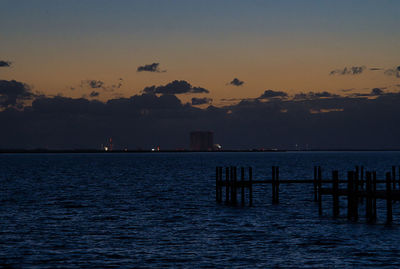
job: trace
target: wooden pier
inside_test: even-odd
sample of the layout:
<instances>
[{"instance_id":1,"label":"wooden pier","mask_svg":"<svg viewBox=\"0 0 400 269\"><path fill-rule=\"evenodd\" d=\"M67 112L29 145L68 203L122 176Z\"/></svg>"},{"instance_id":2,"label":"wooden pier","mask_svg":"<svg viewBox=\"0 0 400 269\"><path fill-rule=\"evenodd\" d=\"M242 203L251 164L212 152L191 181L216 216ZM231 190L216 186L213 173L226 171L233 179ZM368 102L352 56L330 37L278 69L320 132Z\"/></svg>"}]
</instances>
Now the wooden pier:
<instances>
[{"instance_id":1,"label":"wooden pier","mask_svg":"<svg viewBox=\"0 0 400 269\"><path fill-rule=\"evenodd\" d=\"M230 167L225 167L225 175L223 175L223 167L216 167L216 202L235 206L239 204L237 197L240 191L240 206L246 206L246 192L247 194L247 205L253 206L253 185L262 184L271 184L272 192L272 204L279 204L280 185L285 184L308 184L313 186L313 199L318 205L319 216L323 214L323 199L330 196L332 208L332 214L335 218L340 216L340 197L345 197L347 201L347 218L356 222L359 218L359 205L365 203L365 219L370 223L377 221L377 199L386 200L386 222L390 224L393 220L393 203L400 200L400 165L397 169L398 173L398 178L396 181L396 166L392 166L391 171L385 173L385 179L378 181L376 171L366 171L364 174L364 167L355 166L355 170L347 172L347 179L339 179L339 172L336 170L332 171L331 179L322 179L322 170L320 166L314 167L314 179L280 179L278 166L272 166L272 178L265 180L253 180L253 174L252 167L244 168L240 167L240 179L237 178L237 167L232 166ZM223 199L223 190L225 190L225 199Z\"/></svg>"}]
</instances>

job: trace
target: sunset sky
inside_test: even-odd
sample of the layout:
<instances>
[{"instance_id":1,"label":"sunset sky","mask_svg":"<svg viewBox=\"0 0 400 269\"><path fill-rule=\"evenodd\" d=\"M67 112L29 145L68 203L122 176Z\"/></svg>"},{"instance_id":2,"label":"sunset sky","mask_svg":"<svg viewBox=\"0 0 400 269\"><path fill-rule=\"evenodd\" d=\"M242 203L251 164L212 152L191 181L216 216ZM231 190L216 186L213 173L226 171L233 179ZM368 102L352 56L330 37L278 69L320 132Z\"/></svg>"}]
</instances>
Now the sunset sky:
<instances>
[{"instance_id":1,"label":"sunset sky","mask_svg":"<svg viewBox=\"0 0 400 269\"><path fill-rule=\"evenodd\" d=\"M203 1L107 1L103 0L81 1L42 0L36 1L2 0L0 6L0 60L11 61L11 68L0 68L0 79L23 81L36 91L50 96L59 94L68 97L87 97L94 90L84 83L93 80L104 82L102 90L96 98L103 101L117 97L127 97L137 94L147 86L164 85L174 80L186 80L194 86L206 88L210 93L196 96L212 98L217 106L225 105L222 99L259 97L266 89L290 93L327 91L343 94L342 90L365 93L376 87L395 92L399 90L400 79L385 74L384 70L396 68L400 62L400 45L399 22L400 1L395 0L319 1L241 1L235 0ZM137 67L159 62L159 72L137 72ZM364 67L361 74L339 74L346 67ZM241 86L229 84L235 77L244 82ZM180 95L179 99L188 100L194 96ZM381 70L369 70L377 67ZM336 69L336 74L329 74Z\"/></svg>"},{"instance_id":2,"label":"sunset sky","mask_svg":"<svg viewBox=\"0 0 400 269\"><path fill-rule=\"evenodd\" d=\"M98 149L112 138L116 149L150 149L158 146L162 149L188 149L190 132L194 130L214 131L214 141L227 149L271 148L290 149L400 149L400 126L393 123L400 122L400 43L399 24L400 0L298 1L178 0L164 1L86 0L1 0L0 5L0 133L0 149Z\"/></svg>"}]
</instances>

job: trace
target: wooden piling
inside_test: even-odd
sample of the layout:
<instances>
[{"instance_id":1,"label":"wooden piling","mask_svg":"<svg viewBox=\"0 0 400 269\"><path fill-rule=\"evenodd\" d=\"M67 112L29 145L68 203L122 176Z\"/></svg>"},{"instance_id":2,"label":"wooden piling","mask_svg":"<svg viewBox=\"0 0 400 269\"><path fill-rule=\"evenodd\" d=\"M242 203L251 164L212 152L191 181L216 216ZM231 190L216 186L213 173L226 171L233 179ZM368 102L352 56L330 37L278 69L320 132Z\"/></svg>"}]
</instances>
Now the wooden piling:
<instances>
[{"instance_id":1,"label":"wooden piling","mask_svg":"<svg viewBox=\"0 0 400 269\"><path fill-rule=\"evenodd\" d=\"M399 190L400 188L400 166L398 166L398 178Z\"/></svg>"},{"instance_id":2,"label":"wooden piling","mask_svg":"<svg viewBox=\"0 0 400 269\"><path fill-rule=\"evenodd\" d=\"M216 170L216 201L219 202L220 202L219 193L220 182L219 177L219 168L217 165Z\"/></svg>"},{"instance_id":3,"label":"wooden piling","mask_svg":"<svg viewBox=\"0 0 400 269\"><path fill-rule=\"evenodd\" d=\"M387 222L388 224L392 222L393 219L392 214L392 196L391 183L391 179L392 177L390 172L386 173L386 195L387 217Z\"/></svg>"},{"instance_id":4,"label":"wooden piling","mask_svg":"<svg viewBox=\"0 0 400 269\"><path fill-rule=\"evenodd\" d=\"M354 186L353 191L354 189L353 204L353 218L356 222L358 219L358 213L359 195L359 171L357 171L354 177Z\"/></svg>"},{"instance_id":5,"label":"wooden piling","mask_svg":"<svg viewBox=\"0 0 400 269\"><path fill-rule=\"evenodd\" d=\"M362 165L360 168L360 179L359 177L360 187L361 191L364 191L365 180L364 177L364 168ZM361 203L362 205L364 201L364 197L361 196L359 199L359 200Z\"/></svg>"},{"instance_id":6,"label":"wooden piling","mask_svg":"<svg viewBox=\"0 0 400 269\"><path fill-rule=\"evenodd\" d=\"M396 189L396 166L392 166L391 180L392 182L393 187L392 190L395 191ZM396 201L392 201L393 204L397 202Z\"/></svg>"},{"instance_id":7,"label":"wooden piling","mask_svg":"<svg viewBox=\"0 0 400 269\"><path fill-rule=\"evenodd\" d=\"M235 166L233 167L232 168L232 180L231 184L232 190L232 196L231 201L232 199L232 204L235 205L237 204L237 167Z\"/></svg>"},{"instance_id":8,"label":"wooden piling","mask_svg":"<svg viewBox=\"0 0 400 269\"><path fill-rule=\"evenodd\" d=\"M366 218L368 222L372 222L372 187L371 176L371 172L366 172L366 195L367 193L366 202Z\"/></svg>"},{"instance_id":9,"label":"wooden piling","mask_svg":"<svg viewBox=\"0 0 400 269\"><path fill-rule=\"evenodd\" d=\"M359 166L355 166L354 180L357 178L359 178Z\"/></svg>"},{"instance_id":10,"label":"wooden piling","mask_svg":"<svg viewBox=\"0 0 400 269\"><path fill-rule=\"evenodd\" d=\"M364 166L361 166L360 169L360 182L361 188L363 191L365 182L364 173Z\"/></svg>"},{"instance_id":11,"label":"wooden piling","mask_svg":"<svg viewBox=\"0 0 400 269\"><path fill-rule=\"evenodd\" d=\"M322 215L322 173L321 168L322 167L318 166L318 182L317 186L318 185L317 189L318 193L318 199L319 211L319 215Z\"/></svg>"},{"instance_id":12,"label":"wooden piling","mask_svg":"<svg viewBox=\"0 0 400 269\"><path fill-rule=\"evenodd\" d=\"M353 217L353 211L354 213L353 204L354 204L353 197L354 178L354 172L352 171L348 171L347 191L347 217L350 221Z\"/></svg>"},{"instance_id":13,"label":"wooden piling","mask_svg":"<svg viewBox=\"0 0 400 269\"><path fill-rule=\"evenodd\" d=\"M221 165L219 168L219 201L221 204L222 200L222 182L223 178L222 180L223 167Z\"/></svg>"},{"instance_id":14,"label":"wooden piling","mask_svg":"<svg viewBox=\"0 0 400 269\"><path fill-rule=\"evenodd\" d=\"M376 197L377 183L376 172L375 170L372 174L372 181L373 179L372 188L372 196L373 194L372 203L372 221L376 221L377 217L377 210Z\"/></svg>"},{"instance_id":15,"label":"wooden piling","mask_svg":"<svg viewBox=\"0 0 400 269\"><path fill-rule=\"evenodd\" d=\"M249 167L249 206L252 206L253 202L253 198L252 185L252 167Z\"/></svg>"},{"instance_id":16,"label":"wooden piling","mask_svg":"<svg viewBox=\"0 0 400 269\"><path fill-rule=\"evenodd\" d=\"M338 194L339 188L339 182L338 171L332 171L332 191L333 209L333 215L334 217L338 217L339 215L339 192Z\"/></svg>"},{"instance_id":17,"label":"wooden piling","mask_svg":"<svg viewBox=\"0 0 400 269\"><path fill-rule=\"evenodd\" d=\"M276 166L275 169L275 178L276 182L275 187L275 192L276 204L280 203L279 202L279 184L280 186L279 177L279 166Z\"/></svg>"},{"instance_id":18,"label":"wooden piling","mask_svg":"<svg viewBox=\"0 0 400 269\"><path fill-rule=\"evenodd\" d=\"M233 166L230 166L230 179L229 183L230 193L230 199L229 203L232 204L233 202L234 191L233 184L234 178L233 180L234 175L233 170Z\"/></svg>"},{"instance_id":19,"label":"wooden piling","mask_svg":"<svg viewBox=\"0 0 400 269\"><path fill-rule=\"evenodd\" d=\"M225 196L226 194L225 203L228 204L229 204L229 197L230 199L229 190L230 190L229 181L229 179L230 175L229 170L230 172L229 167L226 167L225 176L226 174L226 179L225 184L226 182Z\"/></svg>"},{"instance_id":20,"label":"wooden piling","mask_svg":"<svg viewBox=\"0 0 400 269\"><path fill-rule=\"evenodd\" d=\"M398 166L398 178L399 190L400 188L400 166Z\"/></svg>"},{"instance_id":21,"label":"wooden piling","mask_svg":"<svg viewBox=\"0 0 400 269\"><path fill-rule=\"evenodd\" d=\"M245 180L244 182L245 178L245 172L244 167L241 167L241 205L244 206L245 204Z\"/></svg>"},{"instance_id":22,"label":"wooden piling","mask_svg":"<svg viewBox=\"0 0 400 269\"><path fill-rule=\"evenodd\" d=\"M315 202L318 201L317 186L317 166L314 166L314 182L313 180L314 188L314 200Z\"/></svg>"},{"instance_id":23,"label":"wooden piling","mask_svg":"<svg viewBox=\"0 0 400 269\"><path fill-rule=\"evenodd\" d=\"M271 183L272 191L272 204L275 204L276 202L276 176L275 171L276 173L275 166L272 166L272 179Z\"/></svg>"}]
</instances>

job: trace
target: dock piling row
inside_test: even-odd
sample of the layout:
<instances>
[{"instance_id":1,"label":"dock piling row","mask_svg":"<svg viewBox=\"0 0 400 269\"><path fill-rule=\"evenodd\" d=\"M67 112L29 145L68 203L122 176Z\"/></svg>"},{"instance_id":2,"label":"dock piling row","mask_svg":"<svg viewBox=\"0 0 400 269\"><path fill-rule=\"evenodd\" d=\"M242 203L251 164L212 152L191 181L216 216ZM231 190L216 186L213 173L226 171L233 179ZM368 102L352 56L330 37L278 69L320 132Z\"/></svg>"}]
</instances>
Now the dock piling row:
<instances>
[{"instance_id":1,"label":"dock piling row","mask_svg":"<svg viewBox=\"0 0 400 269\"><path fill-rule=\"evenodd\" d=\"M365 218L368 223L374 223L377 219L377 199L386 200L386 222L390 224L393 220L393 203L400 200L400 165L397 169L398 179L396 179L396 166L392 166L390 172L386 172L384 180L377 180L377 176L376 171L365 171L363 166L356 166L354 171L348 171L347 176L347 180L339 180L339 170L332 171L332 178L328 180L323 180L321 166L314 166L314 178L310 180L306 179L294 179L280 180L279 166L272 166L272 176L270 180L253 180L253 172L252 167L240 167L240 179L237 178L237 166L225 167L225 175L223 175L223 167L219 166L215 169L216 177L216 181L215 192L216 202L221 204L223 201L223 193L225 189L225 204L235 206L239 204L242 206L246 206L246 197L248 206L253 206L253 184L271 184L272 190L272 205L279 204L280 198L280 184L305 184L309 183L313 184L313 195L314 201L318 203L318 214L323 216L323 195L331 195L332 199L332 214L334 218L340 217L340 197L343 196L347 198L347 219L351 221L357 221L359 218L359 205L363 205L365 199ZM384 189L377 189L377 184L386 184ZM240 192L240 203L238 200L238 188ZM330 182L330 188L325 185ZM346 183L346 188L344 188L342 183ZM246 169L248 172L246 178ZM246 194L247 189L248 197Z\"/></svg>"}]
</instances>

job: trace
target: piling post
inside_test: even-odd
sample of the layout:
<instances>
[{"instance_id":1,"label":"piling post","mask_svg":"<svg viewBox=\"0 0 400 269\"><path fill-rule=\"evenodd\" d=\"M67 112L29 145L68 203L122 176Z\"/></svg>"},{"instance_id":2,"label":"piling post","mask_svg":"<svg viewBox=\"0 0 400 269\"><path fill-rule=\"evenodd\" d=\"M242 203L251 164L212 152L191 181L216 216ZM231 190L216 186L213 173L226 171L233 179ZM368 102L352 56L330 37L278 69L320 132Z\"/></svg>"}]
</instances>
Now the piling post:
<instances>
[{"instance_id":1,"label":"piling post","mask_svg":"<svg viewBox=\"0 0 400 269\"><path fill-rule=\"evenodd\" d=\"M314 166L314 178L313 182L314 188L314 200L315 202L318 201L317 186L317 166Z\"/></svg>"},{"instance_id":2,"label":"piling post","mask_svg":"<svg viewBox=\"0 0 400 269\"><path fill-rule=\"evenodd\" d=\"M230 199L229 203L231 204L233 203L234 191L233 185L234 179L233 166L230 166L230 179L229 183L230 193Z\"/></svg>"},{"instance_id":3,"label":"piling post","mask_svg":"<svg viewBox=\"0 0 400 269\"><path fill-rule=\"evenodd\" d=\"M392 217L392 203L391 186L391 179L392 177L390 172L386 173L386 195L387 215L387 222L388 224L392 222L393 218Z\"/></svg>"},{"instance_id":4,"label":"piling post","mask_svg":"<svg viewBox=\"0 0 400 269\"><path fill-rule=\"evenodd\" d=\"M357 178L359 178L359 166L355 166L355 169L354 180Z\"/></svg>"},{"instance_id":5,"label":"piling post","mask_svg":"<svg viewBox=\"0 0 400 269\"><path fill-rule=\"evenodd\" d=\"M244 167L241 167L241 203L243 207L245 204L245 180L244 182L245 178L245 172Z\"/></svg>"},{"instance_id":6,"label":"piling post","mask_svg":"<svg viewBox=\"0 0 400 269\"><path fill-rule=\"evenodd\" d=\"M279 179L279 166L276 166L275 169L276 170L275 173L276 184L275 185L275 193L276 203L279 204L279 184L280 186Z\"/></svg>"},{"instance_id":7,"label":"piling post","mask_svg":"<svg viewBox=\"0 0 400 269\"><path fill-rule=\"evenodd\" d=\"M229 196L230 198L229 192L230 188L229 183L230 172L229 167L226 167L225 176L226 174L226 179L225 184L226 182L225 187L226 185L225 194L226 195L225 202L227 204L229 204Z\"/></svg>"},{"instance_id":8,"label":"piling post","mask_svg":"<svg viewBox=\"0 0 400 269\"><path fill-rule=\"evenodd\" d=\"M395 191L396 189L396 166L392 166L392 170L391 177L392 175L391 179L393 187L392 190ZM393 204L397 202L395 200L391 202L393 203Z\"/></svg>"},{"instance_id":9,"label":"piling post","mask_svg":"<svg viewBox=\"0 0 400 269\"><path fill-rule=\"evenodd\" d=\"M373 194L372 203L372 221L376 221L377 217L377 207L376 200L377 182L376 172L375 170L372 174L372 181L373 179L372 188L372 196Z\"/></svg>"},{"instance_id":10,"label":"piling post","mask_svg":"<svg viewBox=\"0 0 400 269\"><path fill-rule=\"evenodd\" d=\"M371 172L366 172L366 194L367 192L366 201L366 218L368 222L372 222L372 199L371 194L372 190L371 177Z\"/></svg>"},{"instance_id":11,"label":"piling post","mask_svg":"<svg viewBox=\"0 0 400 269\"><path fill-rule=\"evenodd\" d=\"M237 204L237 167L235 166L233 167L232 168L232 176L233 174L232 181L232 204L235 205Z\"/></svg>"},{"instance_id":12,"label":"piling post","mask_svg":"<svg viewBox=\"0 0 400 269\"><path fill-rule=\"evenodd\" d=\"M249 206L252 206L253 202L253 198L252 185L252 167L249 167Z\"/></svg>"},{"instance_id":13,"label":"piling post","mask_svg":"<svg viewBox=\"0 0 400 269\"><path fill-rule=\"evenodd\" d=\"M275 204L276 202L276 186L275 188L276 182L276 176L275 171L276 173L275 166L272 166L272 181L271 185L272 189L272 204Z\"/></svg>"},{"instance_id":14,"label":"piling post","mask_svg":"<svg viewBox=\"0 0 400 269\"><path fill-rule=\"evenodd\" d=\"M221 165L219 168L219 202L222 202L222 176L223 168Z\"/></svg>"},{"instance_id":15,"label":"piling post","mask_svg":"<svg viewBox=\"0 0 400 269\"><path fill-rule=\"evenodd\" d=\"M364 186L365 182L364 175L364 168L362 165L360 168L360 187L361 191L364 191ZM361 203L362 205L364 201L364 200L363 196L362 198L361 196L359 199Z\"/></svg>"},{"instance_id":16,"label":"piling post","mask_svg":"<svg viewBox=\"0 0 400 269\"><path fill-rule=\"evenodd\" d=\"M347 217L349 220L353 218L353 203L354 205L353 196L354 178L354 172L352 171L348 171L347 191L347 207L348 205L347 213Z\"/></svg>"},{"instance_id":17,"label":"piling post","mask_svg":"<svg viewBox=\"0 0 400 269\"><path fill-rule=\"evenodd\" d=\"M321 192L322 186L322 173L321 168L322 167L318 166L318 188L317 186L318 194L318 199L319 211L319 215L322 215L322 190Z\"/></svg>"},{"instance_id":18,"label":"piling post","mask_svg":"<svg viewBox=\"0 0 400 269\"><path fill-rule=\"evenodd\" d=\"M364 166L361 166L360 169L360 183L362 188L360 189L364 189L364 182L365 184L364 175Z\"/></svg>"},{"instance_id":19,"label":"piling post","mask_svg":"<svg viewBox=\"0 0 400 269\"><path fill-rule=\"evenodd\" d=\"M338 217L339 215L339 192L338 194L339 186L339 182L338 171L336 170L337 171L332 171L332 190L333 208L333 215L334 217Z\"/></svg>"},{"instance_id":20,"label":"piling post","mask_svg":"<svg viewBox=\"0 0 400 269\"><path fill-rule=\"evenodd\" d=\"M398 166L398 176L399 190L400 188L400 166Z\"/></svg>"},{"instance_id":21,"label":"piling post","mask_svg":"<svg viewBox=\"0 0 400 269\"><path fill-rule=\"evenodd\" d=\"M353 191L354 189L353 200L353 216L355 221L359 220L358 219L358 212L359 194L359 171L357 171L354 178L354 186Z\"/></svg>"},{"instance_id":22,"label":"piling post","mask_svg":"<svg viewBox=\"0 0 400 269\"><path fill-rule=\"evenodd\" d=\"M215 174L215 200L218 202L219 201L218 196L219 193L218 188L218 183L219 179L218 181L219 172L218 165L215 170L216 171Z\"/></svg>"}]
</instances>

